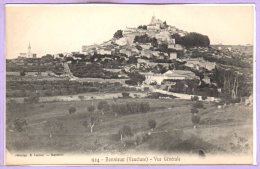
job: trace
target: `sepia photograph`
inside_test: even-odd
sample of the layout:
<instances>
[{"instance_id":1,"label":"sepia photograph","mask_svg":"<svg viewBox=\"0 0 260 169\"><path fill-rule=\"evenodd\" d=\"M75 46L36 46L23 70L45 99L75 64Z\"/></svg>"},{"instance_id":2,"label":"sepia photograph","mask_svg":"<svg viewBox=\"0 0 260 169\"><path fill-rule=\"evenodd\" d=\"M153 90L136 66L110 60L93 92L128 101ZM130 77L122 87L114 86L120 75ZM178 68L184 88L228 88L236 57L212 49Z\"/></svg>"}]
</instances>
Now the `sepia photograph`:
<instances>
[{"instance_id":1,"label":"sepia photograph","mask_svg":"<svg viewBox=\"0 0 260 169\"><path fill-rule=\"evenodd\" d=\"M42 164L57 165L88 165L181 164L253 164L255 160L255 85L254 81L255 49L255 5L251 4L210 4L169 4L165 5L145 4L5 4L5 11L5 122L5 164L10 165L37 165Z\"/></svg>"}]
</instances>

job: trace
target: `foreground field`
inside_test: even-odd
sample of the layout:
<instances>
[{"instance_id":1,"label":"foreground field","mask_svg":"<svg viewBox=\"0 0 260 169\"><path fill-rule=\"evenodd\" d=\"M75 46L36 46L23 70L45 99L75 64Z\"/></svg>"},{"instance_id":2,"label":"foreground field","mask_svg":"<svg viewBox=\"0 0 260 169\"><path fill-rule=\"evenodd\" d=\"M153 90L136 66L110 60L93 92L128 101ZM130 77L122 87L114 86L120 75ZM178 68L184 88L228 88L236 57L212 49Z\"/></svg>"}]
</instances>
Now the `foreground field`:
<instances>
[{"instance_id":1,"label":"foreground field","mask_svg":"<svg viewBox=\"0 0 260 169\"><path fill-rule=\"evenodd\" d=\"M70 102L61 102L30 104L23 104L7 105L7 139L6 143L7 149L11 152L24 151L33 152L37 150L37 152L76 153L111 153L115 152L118 153L143 152L148 151L174 153L198 153L201 149L205 154L228 153L251 153L252 149L252 124L253 114L252 107L248 107L242 104L229 105L219 110L215 104L204 103L204 107L199 112L201 118L198 129L193 129L190 110L194 102L186 100L166 99L130 99L107 100L109 105L133 102L143 103L149 103L150 107L149 112L126 115L120 115L116 116L110 111L104 113L96 112L99 116L99 120L93 128L93 133L90 132L90 128L83 125L86 120L91 116L88 108L92 105L96 107L101 100ZM146 138L135 144L120 141L119 130L125 125L130 126L134 134L143 133L149 133ZM17 118L21 118L27 120L27 126L23 131L19 132L13 129L13 121ZM56 122L59 124L57 132L50 135L50 130L55 129L48 126L51 122ZM152 133L148 126L149 119L156 120L156 126ZM70 107L76 107L76 112L70 115L69 111Z\"/></svg>"}]
</instances>

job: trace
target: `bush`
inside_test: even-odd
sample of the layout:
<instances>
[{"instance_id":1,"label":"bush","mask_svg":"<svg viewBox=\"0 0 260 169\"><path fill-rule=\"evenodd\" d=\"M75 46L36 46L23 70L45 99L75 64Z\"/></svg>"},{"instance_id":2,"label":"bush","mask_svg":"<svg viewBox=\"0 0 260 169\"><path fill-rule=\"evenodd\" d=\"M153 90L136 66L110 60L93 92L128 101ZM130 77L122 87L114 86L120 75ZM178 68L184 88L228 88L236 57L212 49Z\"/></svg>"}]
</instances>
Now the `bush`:
<instances>
[{"instance_id":1,"label":"bush","mask_svg":"<svg viewBox=\"0 0 260 169\"><path fill-rule=\"evenodd\" d=\"M70 107L69 110L69 114L74 114L76 112L76 108L74 107Z\"/></svg>"},{"instance_id":2,"label":"bush","mask_svg":"<svg viewBox=\"0 0 260 169\"><path fill-rule=\"evenodd\" d=\"M123 31L122 30L118 30L115 32L113 37L117 39L121 38L122 36L123 38Z\"/></svg>"},{"instance_id":3,"label":"bush","mask_svg":"<svg viewBox=\"0 0 260 169\"><path fill-rule=\"evenodd\" d=\"M85 97L80 95L78 97L81 101L84 100Z\"/></svg>"},{"instance_id":4,"label":"bush","mask_svg":"<svg viewBox=\"0 0 260 169\"><path fill-rule=\"evenodd\" d=\"M130 98L130 94L126 92L123 92L122 94L123 98Z\"/></svg>"},{"instance_id":5,"label":"bush","mask_svg":"<svg viewBox=\"0 0 260 169\"><path fill-rule=\"evenodd\" d=\"M26 74L27 73L23 70L21 71L20 72L20 76L25 76Z\"/></svg>"},{"instance_id":6,"label":"bush","mask_svg":"<svg viewBox=\"0 0 260 169\"><path fill-rule=\"evenodd\" d=\"M95 110L95 106L92 105L88 107L88 112L94 112Z\"/></svg>"},{"instance_id":7,"label":"bush","mask_svg":"<svg viewBox=\"0 0 260 169\"><path fill-rule=\"evenodd\" d=\"M105 111L106 112L110 110L110 107L107 101L102 101L98 103L97 109L103 112L102 113L103 115Z\"/></svg>"},{"instance_id":8,"label":"bush","mask_svg":"<svg viewBox=\"0 0 260 169\"><path fill-rule=\"evenodd\" d=\"M199 97L197 96L191 96L191 101L198 101L199 99Z\"/></svg>"},{"instance_id":9,"label":"bush","mask_svg":"<svg viewBox=\"0 0 260 169\"><path fill-rule=\"evenodd\" d=\"M154 130L156 126L156 121L154 120L149 120L148 123L149 128L152 130Z\"/></svg>"},{"instance_id":10,"label":"bush","mask_svg":"<svg viewBox=\"0 0 260 169\"><path fill-rule=\"evenodd\" d=\"M26 120L25 119L21 119L17 118L14 122L14 127L16 131L20 132L24 131L26 126L28 125Z\"/></svg>"},{"instance_id":11,"label":"bush","mask_svg":"<svg viewBox=\"0 0 260 169\"><path fill-rule=\"evenodd\" d=\"M207 98L206 94L205 96L204 94L202 97L202 100L206 100Z\"/></svg>"},{"instance_id":12,"label":"bush","mask_svg":"<svg viewBox=\"0 0 260 169\"><path fill-rule=\"evenodd\" d=\"M160 97L164 98L168 98L168 97L172 99L177 98L177 97L170 95L159 93L155 92L157 93L152 93L146 97L148 98L155 99L159 99Z\"/></svg>"},{"instance_id":13,"label":"bush","mask_svg":"<svg viewBox=\"0 0 260 169\"><path fill-rule=\"evenodd\" d=\"M126 102L128 103L120 104L113 104L111 108L113 113L116 114L126 115L131 114L141 113L145 113L149 111L150 111L150 107L149 103L145 102Z\"/></svg>"},{"instance_id":14,"label":"bush","mask_svg":"<svg viewBox=\"0 0 260 169\"><path fill-rule=\"evenodd\" d=\"M24 102L27 103L38 103L39 101L39 96L35 95L30 95L29 97L25 98L24 97Z\"/></svg>"},{"instance_id":15,"label":"bush","mask_svg":"<svg viewBox=\"0 0 260 169\"><path fill-rule=\"evenodd\" d=\"M193 108L204 108L204 106L202 102L201 101L197 101L197 102L193 104Z\"/></svg>"}]
</instances>

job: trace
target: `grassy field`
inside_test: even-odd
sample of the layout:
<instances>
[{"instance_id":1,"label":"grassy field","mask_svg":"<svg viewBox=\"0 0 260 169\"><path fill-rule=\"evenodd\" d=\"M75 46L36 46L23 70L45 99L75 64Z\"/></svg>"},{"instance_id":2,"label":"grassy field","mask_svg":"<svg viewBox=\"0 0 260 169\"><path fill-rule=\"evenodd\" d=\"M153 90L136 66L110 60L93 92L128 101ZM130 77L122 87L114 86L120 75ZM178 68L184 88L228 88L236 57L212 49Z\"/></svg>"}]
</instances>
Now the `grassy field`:
<instances>
[{"instance_id":1,"label":"grassy field","mask_svg":"<svg viewBox=\"0 0 260 169\"><path fill-rule=\"evenodd\" d=\"M135 99L129 98L129 99L107 100L110 105L115 104L121 104L129 102L148 102L150 105L150 111L146 113L142 113L127 115L119 115L116 118L112 112L105 112L103 116L99 111L95 112L99 115L99 122L93 127L93 133L90 133L90 127L84 127L83 123L89 118L90 113L87 108L92 105L96 106L101 100L70 102L61 102L30 104L8 104L6 116L7 118L7 130L6 134L7 138L6 144L7 148L10 152L25 151L49 152L72 153L107 153L120 152L124 153L131 152L143 152L148 151L161 152L196 153L201 149L206 153L214 154L217 153L251 153L252 149L252 125L253 113L252 108L241 104L233 105L229 105L219 110L215 104L204 103L204 108L199 111L201 118L199 128L193 129L190 110L194 102L187 100L163 99L144 99L146 98ZM137 145L135 144L123 144L120 139L118 132L124 125L130 126L134 134L141 133L148 133L149 129L147 121L151 119L156 120L156 128L147 138ZM13 121L17 118L21 118L26 120L28 124L21 133L13 129ZM58 130L50 136L50 130L56 130L50 127L51 122L59 123ZM75 114L70 114L68 110L72 106L76 108Z\"/></svg>"}]
</instances>

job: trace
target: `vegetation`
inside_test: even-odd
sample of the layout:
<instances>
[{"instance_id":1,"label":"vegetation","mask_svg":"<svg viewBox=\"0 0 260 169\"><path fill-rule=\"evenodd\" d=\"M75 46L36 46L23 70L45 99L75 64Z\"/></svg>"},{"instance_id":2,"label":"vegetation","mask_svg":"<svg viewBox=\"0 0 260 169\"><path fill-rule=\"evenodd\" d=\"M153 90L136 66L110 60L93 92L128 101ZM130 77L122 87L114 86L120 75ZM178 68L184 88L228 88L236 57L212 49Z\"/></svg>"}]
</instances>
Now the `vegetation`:
<instances>
[{"instance_id":1,"label":"vegetation","mask_svg":"<svg viewBox=\"0 0 260 169\"><path fill-rule=\"evenodd\" d=\"M19 132L25 131L25 129L28 124L26 120L25 119L17 118L16 118L14 122L14 129Z\"/></svg>"},{"instance_id":2,"label":"vegetation","mask_svg":"<svg viewBox=\"0 0 260 169\"><path fill-rule=\"evenodd\" d=\"M76 108L74 107L70 107L68 111L69 111L69 114L74 114L76 112Z\"/></svg>"},{"instance_id":3,"label":"vegetation","mask_svg":"<svg viewBox=\"0 0 260 169\"><path fill-rule=\"evenodd\" d=\"M147 26L145 25L139 25L138 28L139 29L147 30Z\"/></svg>"},{"instance_id":4,"label":"vegetation","mask_svg":"<svg viewBox=\"0 0 260 169\"><path fill-rule=\"evenodd\" d=\"M23 70L20 71L20 76L25 76L26 74L27 73Z\"/></svg>"},{"instance_id":5,"label":"vegetation","mask_svg":"<svg viewBox=\"0 0 260 169\"><path fill-rule=\"evenodd\" d=\"M44 128L44 130L47 131L48 135L49 133L49 138L52 139L53 137L54 136L62 134L65 134L67 132L66 127L65 127L63 122L55 120L49 120L45 123Z\"/></svg>"},{"instance_id":6,"label":"vegetation","mask_svg":"<svg viewBox=\"0 0 260 169\"><path fill-rule=\"evenodd\" d=\"M126 84L132 85L136 85L140 84L145 80L145 76L140 74L141 73L139 73L135 71L136 72L130 73L128 75L130 79L125 81Z\"/></svg>"},{"instance_id":7,"label":"vegetation","mask_svg":"<svg viewBox=\"0 0 260 169\"><path fill-rule=\"evenodd\" d=\"M123 99L124 98L130 98L130 93L124 92L122 94Z\"/></svg>"},{"instance_id":8,"label":"vegetation","mask_svg":"<svg viewBox=\"0 0 260 169\"><path fill-rule=\"evenodd\" d=\"M120 135L120 140L122 141L124 137L129 137L133 136L132 130L130 126L126 125L125 125L119 130L118 134Z\"/></svg>"},{"instance_id":9,"label":"vegetation","mask_svg":"<svg viewBox=\"0 0 260 169\"><path fill-rule=\"evenodd\" d=\"M121 30L117 30L114 34L114 36L113 37L117 39L124 37L123 36L123 31Z\"/></svg>"},{"instance_id":10,"label":"vegetation","mask_svg":"<svg viewBox=\"0 0 260 169\"><path fill-rule=\"evenodd\" d=\"M128 103L118 104L113 104L111 107L111 109L114 114L121 115L125 115L141 113L148 113L146 112L150 111L150 106L148 102L126 102Z\"/></svg>"},{"instance_id":11,"label":"vegetation","mask_svg":"<svg viewBox=\"0 0 260 169\"><path fill-rule=\"evenodd\" d=\"M118 73L117 73L106 71L99 65L97 64L90 64L76 63L74 64L70 64L70 69L72 73L74 76L84 78L84 77L99 78L111 79L118 78Z\"/></svg>"},{"instance_id":12,"label":"vegetation","mask_svg":"<svg viewBox=\"0 0 260 169\"><path fill-rule=\"evenodd\" d=\"M149 128L153 131L155 129L156 125L156 121L154 120L149 120L148 123Z\"/></svg>"},{"instance_id":13,"label":"vegetation","mask_svg":"<svg viewBox=\"0 0 260 169\"><path fill-rule=\"evenodd\" d=\"M24 102L27 103L32 103L30 104L34 103L38 103L39 101L39 95L37 93L33 93L33 94L26 98L24 98Z\"/></svg>"},{"instance_id":14,"label":"vegetation","mask_svg":"<svg viewBox=\"0 0 260 169\"><path fill-rule=\"evenodd\" d=\"M81 82L65 80L56 80L52 81L48 80L35 80L27 81L23 79L21 79L16 80L11 80L6 82L6 88L7 94L6 92L7 97L30 97L34 96L37 89L37 94L39 97L48 96L66 95L70 95L89 92L114 92L128 91L133 90L125 87L124 87L118 82L105 83L97 82ZM28 102L31 102L30 98L29 99Z\"/></svg>"},{"instance_id":15,"label":"vegetation","mask_svg":"<svg viewBox=\"0 0 260 169\"><path fill-rule=\"evenodd\" d=\"M200 117L198 113L193 113L192 116L191 120L192 120L194 130L196 128L197 128L200 121Z\"/></svg>"},{"instance_id":16,"label":"vegetation","mask_svg":"<svg viewBox=\"0 0 260 169\"><path fill-rule=\"evenodd\" d=\"M202 102L200 101L196 101L193 105L194 108L198 108L199 109L204 108L204 106Z\"/></svg>"},{"instance_id":17,"label":"vegetation","mask_svg":"<svg viewBox=\"0 0 260 169\"><path fill-rule=\"evenodd\" d=\"M103 115L105 113L103 112L108 112L110 110L110 106L107 101L100 101L98 104L97 109L102 112Z\"/></svg>"}]
</instances>

